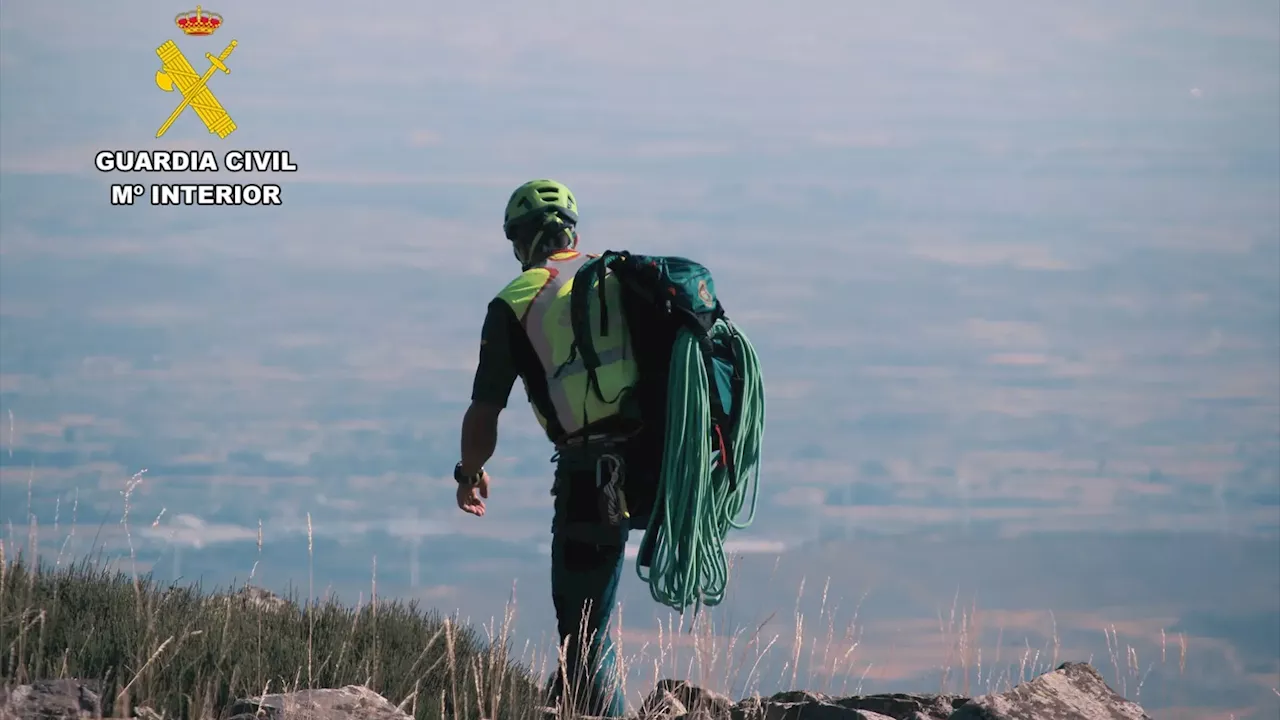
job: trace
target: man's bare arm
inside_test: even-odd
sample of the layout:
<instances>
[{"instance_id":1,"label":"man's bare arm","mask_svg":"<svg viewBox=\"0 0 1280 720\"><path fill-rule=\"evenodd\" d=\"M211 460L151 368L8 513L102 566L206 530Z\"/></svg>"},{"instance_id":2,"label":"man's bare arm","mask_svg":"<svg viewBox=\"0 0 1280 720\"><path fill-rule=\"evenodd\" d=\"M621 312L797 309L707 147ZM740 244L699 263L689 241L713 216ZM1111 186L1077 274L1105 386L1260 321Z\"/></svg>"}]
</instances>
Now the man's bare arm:
<instances>
[{"instance_id":1,"label":"man's bare arm","mask_svg":"<svg viewBox=\"0 0 1280 720\"><path fill-rule=\"evenodd\" d=\"M461 431L461 454L462 472L467 475L476 473L490 460L495 451L498 438L498 419L503 408L495 404L477 401L473 401L464 415Z\"/></svg>"}]
</instances>

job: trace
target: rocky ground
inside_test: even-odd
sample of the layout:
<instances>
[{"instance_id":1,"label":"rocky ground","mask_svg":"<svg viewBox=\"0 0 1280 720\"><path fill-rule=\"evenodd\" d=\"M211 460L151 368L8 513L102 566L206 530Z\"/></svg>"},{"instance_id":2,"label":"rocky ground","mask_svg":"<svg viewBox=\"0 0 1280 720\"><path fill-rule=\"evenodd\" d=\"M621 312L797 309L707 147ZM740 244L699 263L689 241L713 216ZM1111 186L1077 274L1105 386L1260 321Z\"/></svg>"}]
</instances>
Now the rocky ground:
<instances>
[{"instance_id":1,"label":"rocky ground","mask_svg":"<svg viewBox=\"0 0 1280 720\"><path fill-rule=\"evenodd\" d=\"M799 691L780 693L767 698L749 698L736 703L722 696L675 680L662 680L641 707L636 720L1150 720L1142 708L1116 694L1089 664L1067 663L1009 691L977 697L894 694L833 697ZM361 685L341 688L303 691L239 700L230 710L231 720L412 720L406 711ZM89 684L70 679L21 685L0 695L0 720L45 720L100 717L99 698ZM140 707L133 716L138 720L162 720L161 715Z\"/></svg>"}]
</instances>

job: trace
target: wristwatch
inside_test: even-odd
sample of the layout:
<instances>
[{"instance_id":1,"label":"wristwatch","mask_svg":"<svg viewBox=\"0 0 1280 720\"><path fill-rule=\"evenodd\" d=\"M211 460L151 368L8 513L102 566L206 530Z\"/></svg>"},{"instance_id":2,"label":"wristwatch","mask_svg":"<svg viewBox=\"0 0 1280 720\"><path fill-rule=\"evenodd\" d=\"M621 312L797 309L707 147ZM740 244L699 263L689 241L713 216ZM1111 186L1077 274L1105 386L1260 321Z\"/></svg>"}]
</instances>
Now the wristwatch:
<instances>
[{"instance_id":1,"label":"wristwatch","mask_svg":"<svg viewBox=\"0 0 1280 720\"><path fill-rule=\"evenodd\" d=\"M474 486L479 485L484 472L483 467L472 475L463 475L462 462L458 462L455 466L454 473L454 479L459 485Z\"/></svg>"}]
</instances>

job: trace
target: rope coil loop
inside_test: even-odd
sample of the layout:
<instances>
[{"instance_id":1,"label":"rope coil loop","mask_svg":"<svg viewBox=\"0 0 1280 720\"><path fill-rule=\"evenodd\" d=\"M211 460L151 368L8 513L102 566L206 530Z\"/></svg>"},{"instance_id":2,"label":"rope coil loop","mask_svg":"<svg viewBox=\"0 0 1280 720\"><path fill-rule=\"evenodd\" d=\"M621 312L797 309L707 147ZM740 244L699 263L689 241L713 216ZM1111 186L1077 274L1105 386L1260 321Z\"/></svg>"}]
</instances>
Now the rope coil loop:
<instances>
[{"instance_id":1,"label":"rope coil loop","mask_svg":"<svg viewBox=\"0 0 1280 720\"><path fill-rule=\"evenodd\" d=\"M724 598L728 579L728 565L724 545L729 530L747 528L754 519L757 506L761 444L764 430L765 404L758 357L746 334L723 320L713 325L710 335L713 340L726 340L742 363L743 393L736 423L728 431L732 456L725 462L716 462L712 440L711 392L697 336L684 329L677 336L672 355L668 393L667 424L657 501L664 512L654 514L647 530L654 548L647 578L643 568L637 562L637 575L649 584L653 600L682 612L691 605L717 606ZM747 503L748 492L751 498L746 518L737 520Z\"/></svg>"}]
</instances>

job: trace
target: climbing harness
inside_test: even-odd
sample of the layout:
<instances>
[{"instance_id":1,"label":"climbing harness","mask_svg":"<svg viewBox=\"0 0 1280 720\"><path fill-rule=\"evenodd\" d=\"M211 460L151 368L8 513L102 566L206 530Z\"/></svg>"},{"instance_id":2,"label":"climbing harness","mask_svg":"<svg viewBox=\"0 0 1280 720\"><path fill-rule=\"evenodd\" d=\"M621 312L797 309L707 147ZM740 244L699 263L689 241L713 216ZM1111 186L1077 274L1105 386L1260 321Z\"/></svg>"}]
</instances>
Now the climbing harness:
<instances>
[{"instance_id":1,"label":"climbing harness","mask_svg":"<svg viewBox=\"0 0 1280 720\"><path fill-rule=\"evenodd\" d=\"M628 439L626 435L595 434L581 436L559 443L550 461L558 465L556 480L551 489L551 496L587 490L584 486L570 487L569 480L570 474L593 472L597 514L596 520L579 519L567 521L570 535L579 540L598 544L625 541L626 533L630 528L631 516L624 490L627 474L627 464L623 450Z\"/></svg>"}]
</instances>

